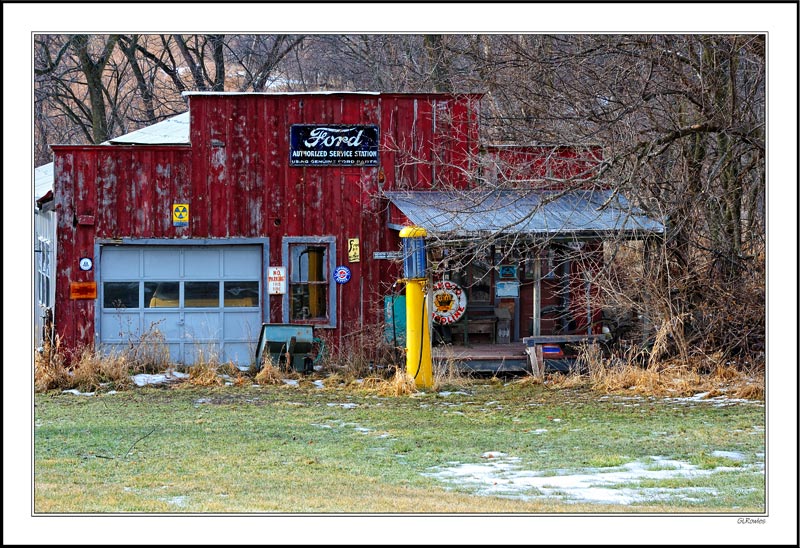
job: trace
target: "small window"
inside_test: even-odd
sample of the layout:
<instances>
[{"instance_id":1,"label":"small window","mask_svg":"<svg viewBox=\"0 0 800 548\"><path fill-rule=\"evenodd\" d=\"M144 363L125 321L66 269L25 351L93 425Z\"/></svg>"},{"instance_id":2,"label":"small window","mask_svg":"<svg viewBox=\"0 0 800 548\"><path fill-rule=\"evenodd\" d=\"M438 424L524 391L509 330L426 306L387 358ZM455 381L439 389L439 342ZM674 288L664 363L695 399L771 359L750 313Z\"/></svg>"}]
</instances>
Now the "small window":
<instances>
[{"instance_id":1,"label":"small window","mask_svg":"<svg viewBox=\"0 0 800 548\"><path fill-rule=\"evenodd\" d=\"M224 284L224 307L257 307L259 304L259 283L256 281L226 281Z\"/></svg>"},{"instance_id":2,"label":"small window","mask_svg":"<svg viewBox=\"0 0 800 548\"><path fill-rule=\"evenodd\" d=\"M211 307L219 307L219 282L185 282L184 287L184 307L188 308Z\"/></svg>"},{"instance_id":3,"label":"small window","mask_svg":"<svg viewBox=\"0 0 800 548\"><path fill-rule=\"evenodd\" d=\"M103 307L112 309L135 308L139 308L139 282L105 282L103 285Z\"/></svg>"},{"instance_id":4,"label":"small window","mask_svg":"<svg viewBox=\"0 0 800 548\"><path fill-rule=\"evenodd\" d=\"M328 245L291 244L289 248L290 264L290 321L329 321L329 292Z\"/></svg>"},{"instance_id":5,"label":"small window","mask_svg":"<svg viewBox=\"0 0 800 548\"><path fill-rule=\"evenodd\" d=\"M50 241L39 236L39 243L37 267L37 281L39 292L39 304L46 307L50 307L52 303L50 301L50 281L51 277L50 256L51 252L50 247Z\"/></svg>"},{"instance_id":6,"label":"small window","mask_svg":"<svg viewBox=\"0 0 800 548\"><path fill-rule=\"evenodd\" d=\"M145 308L175 308L179 307L179 282L145 282L144 287L144 304Z\"/></svg>"}]
</instances>

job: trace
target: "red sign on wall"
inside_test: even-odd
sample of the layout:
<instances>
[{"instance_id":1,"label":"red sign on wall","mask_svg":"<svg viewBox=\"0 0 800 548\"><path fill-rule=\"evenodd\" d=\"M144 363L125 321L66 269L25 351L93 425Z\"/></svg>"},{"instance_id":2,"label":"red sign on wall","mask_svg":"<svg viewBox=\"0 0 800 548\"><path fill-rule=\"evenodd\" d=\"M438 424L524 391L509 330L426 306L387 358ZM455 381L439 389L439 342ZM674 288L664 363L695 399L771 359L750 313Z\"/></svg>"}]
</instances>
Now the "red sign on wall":
<instances>
[{"instance_id":1,"label":"red sign on wall","mask_svg":"<svg viewBox=\"0 0 800 548\"><path fill-rule=\"evenodd\" d=\"M96 282L70 282L70 299L97 299L97 287Z\"/></svg>"}]
</instances>

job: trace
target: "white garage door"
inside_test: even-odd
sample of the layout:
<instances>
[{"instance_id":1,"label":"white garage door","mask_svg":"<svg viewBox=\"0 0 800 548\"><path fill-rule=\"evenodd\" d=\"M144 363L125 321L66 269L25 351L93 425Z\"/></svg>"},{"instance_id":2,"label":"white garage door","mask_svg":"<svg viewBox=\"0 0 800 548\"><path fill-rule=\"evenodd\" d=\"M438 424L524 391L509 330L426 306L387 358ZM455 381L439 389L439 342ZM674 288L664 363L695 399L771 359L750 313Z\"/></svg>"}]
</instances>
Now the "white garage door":
<instances>
[{"instance_id":1,"label":"white garage door","mask_svg":"<svg viewBox=\"0 0 800 548\"><path fill-rule=\"evenodd\" d=\"M253 359L261 323L262 283L262 246L199 245L195 246L102 246L99 273L101 278L99 300L101 308L99 326L100 342L105 349L119 349L142 342L146 344L163 342L168 347L172 361L189 365L195 363L202 354L207 359L213 356L225 362L232 361L242 368L248 367Z\"/></svg>"}]
</instances>

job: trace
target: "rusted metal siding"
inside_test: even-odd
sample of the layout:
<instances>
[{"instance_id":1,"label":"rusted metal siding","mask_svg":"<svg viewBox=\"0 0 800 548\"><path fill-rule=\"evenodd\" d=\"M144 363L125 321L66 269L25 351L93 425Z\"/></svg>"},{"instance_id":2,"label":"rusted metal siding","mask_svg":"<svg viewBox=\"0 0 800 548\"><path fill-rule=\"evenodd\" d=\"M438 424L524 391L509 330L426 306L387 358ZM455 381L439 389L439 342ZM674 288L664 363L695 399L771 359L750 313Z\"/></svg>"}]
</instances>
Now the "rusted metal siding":
<instances>
[{"instance_id":1,"label":"rusted metal siding","mask_svg":"<svg viewBox=\"0 0 800 548\"><path fill-rule=\"evenodd\" d=\"M470 182L464 175L478 148L478 95L466 96L344 93L338 94L190 94L190 146L54 146L56 203L59 224L56 326L66 345L76 346L93 344L95 300L69 300L69 282L94 280L94 270L86 272L77 269L79 257L93 257L96 239L144 238L209 239L269 237L270 265L281 265L281 240L287 236L336 236L337 264L347 265L352 270L352 281L339 287L337 340L380 320L383 298L400 272L389 260L372 260L372 252L399 249L397 235L386 228L386 203L380 198L380 189L423 189L438 185L464 187ZM380 131L379 167L289 167L289 129L292 124L376 124ZM173 227L170 207L175 203L189 203L190 218L188 227ZM271 322L282 322L281 298L268 298L268 316ZM348 263L347 239L360 239L361 262ZM93 224L78 224L78 217L93 220Z\"/></svg>"}]
</instances>

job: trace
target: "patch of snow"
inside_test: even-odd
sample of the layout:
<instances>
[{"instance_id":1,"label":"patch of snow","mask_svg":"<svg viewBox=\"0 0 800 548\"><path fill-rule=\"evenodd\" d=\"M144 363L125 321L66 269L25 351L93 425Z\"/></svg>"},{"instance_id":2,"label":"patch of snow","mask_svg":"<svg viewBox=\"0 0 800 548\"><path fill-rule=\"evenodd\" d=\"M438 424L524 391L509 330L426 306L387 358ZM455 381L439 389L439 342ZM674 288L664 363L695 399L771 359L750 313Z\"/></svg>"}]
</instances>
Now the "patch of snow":
<instances>
[{"instance_id":1,"label":"patch of snow","mask_svg":"<svg viewBox=\"0 0 800 548\"><path fill-rule=\"evenodd\" d=\"M452 395L461 395L470 396L471 394L461 391L443 391L437 393L441 396L442 396L446 397Z\"/></svg>"},{"instance_id":2,"label":"patch of snow","mask_svg":"<svg viewBox=\"0 0 800 548\"><path fill-rule=\"evenodd\" d=\"M489 452L482 453L481 458L488 459L494 459L507 456L505 453L497 451L489 451Z\"/></svg>"},{"instance_id":3,"label":"patch of snow","mask_svg":"<svg viewBox=\"0 0 800 548\"><path fill-rule=\"evenodd\" d=\"M282 382L290 386L298 386L299 384L300 383L296 380L292 379L282 379Z\"/></svg>"},{"instance_id":4,"label":"patch of snow","mask_svg":"<svg viewBox=\"0 0 800 548\"><path fill-rule=\"evenodd\" d=\"M175 496L170 498L164 499L159 499L166 502L171 505L181 507L185 507L188 496Z\"/></svg>"},{"instance_id":5,"label":"patch of snow","mask_svg":"<svg viewBox=\"0 0 800 548\"><path fill-rule=\"evenodd\" d=\"M62 390L62 393L67 393L79 396L94 396L96 392L81 392L76 389L70 389L68 390Z\"/></svg>"},{"instance_id":6,"label":"patch of snow","mask_svg":"<svg viewBox=\"0 0 800 548\"><path fill-rule=\"evenodd\" d=\"M178 379L184 379L189 377L190 374L173 371L161 374L138 374L131 377L135 384L140 387L148 385L161 384L169 382L173 382Z\"/></svg>"},{"instance_id":7,"label":"patch of snow","mask_svg":"<svg viewBox=\"0 0 800 548\"><path fill-rule=\"evenodd\" d=\"M707 397L711 392L702 392L689 397L664 398L662 401L669 403L674 403L683 405L696 403L711 404L717 407L722 407L740 404L749 404L764 405L764 401L732 398L724 396Z\"/></svg>"},{"instance_id":8,"label":"patch of snow","mask_svg":"<svg viewBox=\"0 0 800 548\"><path fill-rule=\"evenodd\" d=\"M358 404L354 403L328 403L327 405L331 407L333 407L338 406L346 409L350 409L358 407Z\"/></svg>"},{"instance_id":9,"label":"patch of snow","mask_svg":"<svg viewBox=\"0 0 800 548\"><path fill-rule=\"evenodd\" d=\"M542 429L537 429L532 431L531 433L536 434L540 434L548 432L548 430L546 429L540 428Z\"/></svg>"},{"instance_id":10,"label":"patch of snow","mask_svg":"<svg viewBox=\"0 0 800 548\"><path fill-rule=\"evenodd\" d=\"M715 450L716 451L712 451L711 455L715 457L720 457L727 458L733 460L740 461L747 460L744 454L740 452Z\"/></svg>"},{"instance_id":11,"label":"patch of snow","mask_svg":"<svg viewBox=\"0 0 800 548\"><path fill-rule=\"evenodd\" d=\"M657 500L666 501L676 499L693 501L717 495L713 489L692 487L670 488L638 488L634 485L644 480L656 480L705 476L733 469L728 467L721 467L710 470L701 469L689 463L658 456L631 462L621 466L578 470L559 470L548 472L521 469L519 465L520 459L515 457L501 458L505 456L498 452L492 452L496 457L485 463L454 463L446 467L435 467L423 475L436 478L445 482L474 488L479 495L487 495L526 500L556 498L568 503L596 503L628 505L633 503ZM634 484L633 487L620 487L621 484Z\"/></svg>"},{"instance_id":12,"label":"patch of snow","mask_svg":"<svg viewBox=\"0 0 800 548\"><path fill-rule=\"evenodd\" d=\"M324 384L323 381L319 380L316 380L312 383L318 388L324 388Z\"/></svg>"}]
</instances>

